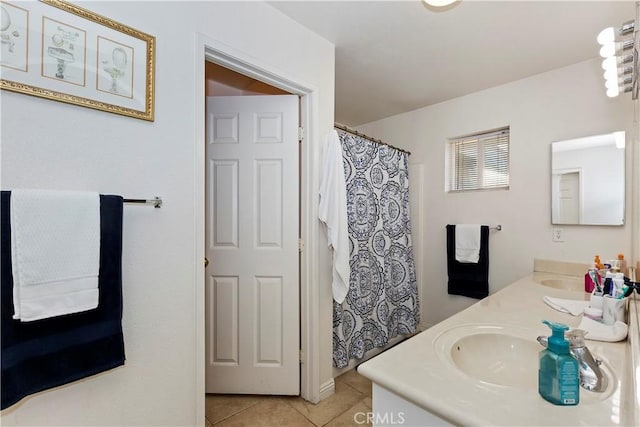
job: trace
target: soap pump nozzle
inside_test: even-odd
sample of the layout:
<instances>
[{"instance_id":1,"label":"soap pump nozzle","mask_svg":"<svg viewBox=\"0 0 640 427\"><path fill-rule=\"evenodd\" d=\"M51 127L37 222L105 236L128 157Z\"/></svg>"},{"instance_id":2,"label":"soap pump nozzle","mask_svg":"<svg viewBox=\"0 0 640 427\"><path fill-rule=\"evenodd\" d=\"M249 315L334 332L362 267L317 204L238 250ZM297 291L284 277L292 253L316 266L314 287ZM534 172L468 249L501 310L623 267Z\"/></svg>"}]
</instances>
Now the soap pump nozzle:
<instances>
[{"instance_id":1,"label":"soap pump nozzle","mask_svg":"<svg viewBox=\"0 0 640 427\"><path fill-rule=\"evenodd\" d=\"M547 341L548 343L548 349L556 353L561 354L570 353L570 346L569 342L565 338L565 331L569 330L569 326L559 323L551 322L547 320L543 320L542 323L543 323L550 327L552 331L552 335L548 337Z\"/></svg>"}]
</instances>

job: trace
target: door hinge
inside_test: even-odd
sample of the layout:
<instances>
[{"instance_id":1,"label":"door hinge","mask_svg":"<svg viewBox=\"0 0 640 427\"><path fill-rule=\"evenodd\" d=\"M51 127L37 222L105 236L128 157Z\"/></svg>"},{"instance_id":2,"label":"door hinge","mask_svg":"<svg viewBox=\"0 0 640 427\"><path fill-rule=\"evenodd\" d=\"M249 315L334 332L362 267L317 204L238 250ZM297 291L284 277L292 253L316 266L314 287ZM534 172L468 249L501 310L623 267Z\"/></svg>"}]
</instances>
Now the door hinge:
<instances>
[{"instance_id":1,"label":"door hinge","mask_svg":"<svg viewBox=\"0 0 640 427\"><path fill-rule=\"evenodd\" d=\"M303 360L304 354L303 352L300 348L299 353L299 361L302 365L303 362Z\"/></svg>"},{"instance_id":2,"label":"door hinge","mask_svg":"<svg viewBox=\"0 0 640 427\"><path fill-rule=\"evenodd\" d=\"M299 142L303 142L304 138L304 129L303 127L299 127L298 130L298 136Z\"/></svg>"},{"instance_id":3,"label":"door hinge","mask_svg":"<svg viewBox=\"0 0 640 427\"><path fill-rule=\"evenodd\" d=\"M298 240L298 250L300 253L303 252L305 245L304 240L300 238Z\"/></svg>"}]
</instances>

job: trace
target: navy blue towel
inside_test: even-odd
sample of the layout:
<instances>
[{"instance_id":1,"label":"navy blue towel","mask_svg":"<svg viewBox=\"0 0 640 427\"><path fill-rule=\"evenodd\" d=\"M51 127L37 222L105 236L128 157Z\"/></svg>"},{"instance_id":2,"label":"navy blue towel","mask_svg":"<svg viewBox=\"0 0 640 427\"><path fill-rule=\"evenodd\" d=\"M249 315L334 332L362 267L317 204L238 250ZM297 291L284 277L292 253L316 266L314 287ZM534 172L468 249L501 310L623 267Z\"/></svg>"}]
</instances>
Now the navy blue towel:
<instances>
[{"instance_id":1,"label":"navy blue towel","mask_svg":"<svg viewBox=\"0 0 640 427\"><path fill-rule=\"evenodd\" d=\"M481 299L489 295L489 285L488 281L489 271L489 249L488 245L489 235L489 226L481 226L481 236L479 258L478 263L461 263L456 260L455 253L455 225L446 225L447 237L447 267L449 279L448 282L448 294L459 295L474 298Z\"/></svg>"},{"instance_id":2,"label":"navy blue towel","mask_svg":"<svg viewBox=\"0 0 640 427\"><path fill-rule=\"evenodd\" d=\"M125 360L124 345L121 322L122 314L122 277L121 273L122 241L122 215L123 199L119 196L100 196L100 235L101 239L99 277L99 306L93 310L25 323L12 319L13 311L10 220L10 192L2 191L0 196L1 266L0 282L1 311L1 410L9 407L28 395L68 383L123 365Z\"/></svg>"}]
</instances>

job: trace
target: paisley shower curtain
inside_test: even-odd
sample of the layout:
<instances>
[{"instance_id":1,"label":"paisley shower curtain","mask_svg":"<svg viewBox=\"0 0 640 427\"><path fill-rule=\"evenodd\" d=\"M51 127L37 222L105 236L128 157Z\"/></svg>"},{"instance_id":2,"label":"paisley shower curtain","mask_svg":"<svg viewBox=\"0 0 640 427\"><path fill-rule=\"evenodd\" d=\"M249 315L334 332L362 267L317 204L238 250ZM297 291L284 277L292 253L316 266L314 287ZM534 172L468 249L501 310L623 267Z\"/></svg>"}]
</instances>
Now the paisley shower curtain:
<instances>
[{"instance_id":1,"label":"paisley shower curtain","mask_svg":"<svg viewBox=\"0 0 640 427\"><path fill-rule=\"evenodd\" d=\"M408 154L391 147L342 131L338 131L343 151L347 198L348 227L350 244L350 270L349 291L343 303L339 304L334 301L333 320L333 365L338 368L346 367L350 359L362 359L368 350L384 346L394 337L415 332L419 321L419 305L412 247L409 206Z\"/></svg>"}]
</instances>

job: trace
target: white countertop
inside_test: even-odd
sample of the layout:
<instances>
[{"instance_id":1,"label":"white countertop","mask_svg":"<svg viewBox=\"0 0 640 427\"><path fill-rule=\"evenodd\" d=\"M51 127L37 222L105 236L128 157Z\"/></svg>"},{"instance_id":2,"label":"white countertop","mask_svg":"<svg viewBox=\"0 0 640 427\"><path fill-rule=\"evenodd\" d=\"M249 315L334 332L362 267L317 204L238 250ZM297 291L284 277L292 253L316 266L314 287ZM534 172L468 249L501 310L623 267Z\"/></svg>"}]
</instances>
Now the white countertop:
<instances>
[{"instance_id":1,"label":"white countertop","mask_svg":"<svg viewBox=\"0 0 640 427\"><path fill-rule=\"evenodd\" d=\"M573 328L578 326L581 316L575 317L552 309L543 302L543 296L571 299L588 299L589 294L552 288L538 284L541 279L561 277L557 274L533 273L453 316L366 362L358 367L358 372L404 399L454 424L471 425L569 425L626 426L640 425L640 397L636 391L640 378L640 361L638 325L631 319L629 335L636 338L614 343L585 340L587 345L593 355L614 371L614 378L608 378L612 383L604 394L595 393L580 389L580 404L576 406L556 406L544 400L538 393L537 387L513 387L484 382L471 378L446 361L436 348L440 336L454 328L464 325L498 325L516 328L534 342L538 335L550 335L550 329L540 322L544 319L565 324Z\"/></svg>"}]
</instances>

